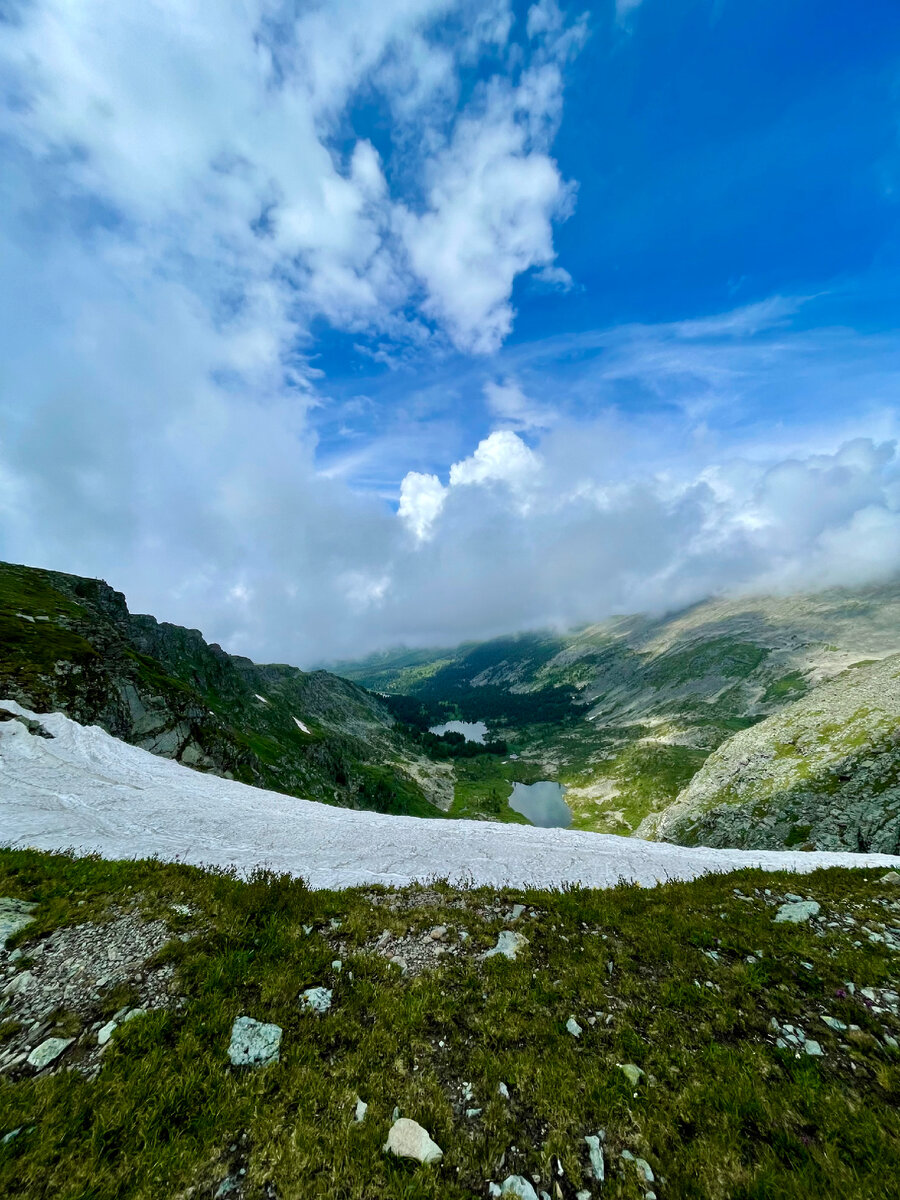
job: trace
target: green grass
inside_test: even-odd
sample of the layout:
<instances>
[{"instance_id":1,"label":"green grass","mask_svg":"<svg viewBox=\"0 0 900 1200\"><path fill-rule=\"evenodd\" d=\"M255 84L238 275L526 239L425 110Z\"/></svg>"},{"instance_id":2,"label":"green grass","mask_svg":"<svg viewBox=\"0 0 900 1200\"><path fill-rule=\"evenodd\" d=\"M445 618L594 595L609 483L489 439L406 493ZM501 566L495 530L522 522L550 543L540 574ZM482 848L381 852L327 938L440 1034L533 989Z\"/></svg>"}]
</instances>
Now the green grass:
<instances>
[{"instance_id":1,"label":"green grass","mask_svg":"<svg viewBox=\"0 0 900 1200\"><path fill-rule=\"evenodd\" d=\"M453 803L448 814L451 818L475 819L485 817L497 822L529 824L526 818L509 807L508 802L515 782L531 783L541 779L540 769L534 765L522 762L498 760L497 756L484 754L471 759L459 759L454 762L456 779Z\"/></svg>"},{"instance_id":2,"label":"green grass","mask_svg":"<svg viewBox=\"0 0 900 1200\"><path fill-rule=\"evenodd\" d=\"M855 1200L895 1198L900 1158L900 1059L881 1042L881 1017L838 991L848 979L860 986L896 986L896 964L881 946L854 946L846 933L773 924L775 898L789 890L818 899L827 911L884 921L892 894L871 872L823 871L804 878L748 872L661 887L549 892L434 889L309 891L301 881L259 873L246 883L222 873L151 862L116 863L5 850L0 853L0 893L38 901L37 924L17 937L21 945L58 926L103 918L111 904L171 918L174 933L192 920L171 914L172 901L193 905L195 938L170 943L161 955L176 964L185 1007L136 1020L116 1033L96 1081L72 1071L12 1081L0 1076L0 1131L25 1130L0 1150L0 1195L102 1200L213 1195L229 1169L246 1168L247 1197L316 1200L470 1200L512 1172L560 1181L565 1200L584 1187L594 1196L636 1199L645 1191L620 1153L626 1149L651 1163L660 1200ZM384 928L425 930L439 923L469 931L471 952L445 957L434 971L411 978L365 949ZM230 1069L226 1054L231 1024L242 1013L283 1026L281 1062L260 1072ZM446 1155L436 1169L390 1158L382 1150L394 1107L426 1126ZM520 899L535 911L519 921L531 944L517 962L476 958L508 923L508 905ZM802 1025L826 1050L820 1061L776 1049L768 1029L770 1018ZM607 1181L602 1189L587 1180L584 1135L606 1130ZM335 988L332 1012L318 1019L300 1013L298 992L318 983ZM861 1027L843 1042L820 1022L820 1010ZM629 1086L617 1064L632 1062L646 1073L637 1088ZM467 1119L459 1095L466 1081L482 1114ZM357 1095L370 1104L364 1124L351 1120ZM331 971L337 939L344 942L342 973ZM583 1026L577 1041L564 1028L570 1014ZM510 1088L508 1103L496 1093L500 1080ZM770 905L758 889L775 891Z\"/></svg>"}]
</instances>

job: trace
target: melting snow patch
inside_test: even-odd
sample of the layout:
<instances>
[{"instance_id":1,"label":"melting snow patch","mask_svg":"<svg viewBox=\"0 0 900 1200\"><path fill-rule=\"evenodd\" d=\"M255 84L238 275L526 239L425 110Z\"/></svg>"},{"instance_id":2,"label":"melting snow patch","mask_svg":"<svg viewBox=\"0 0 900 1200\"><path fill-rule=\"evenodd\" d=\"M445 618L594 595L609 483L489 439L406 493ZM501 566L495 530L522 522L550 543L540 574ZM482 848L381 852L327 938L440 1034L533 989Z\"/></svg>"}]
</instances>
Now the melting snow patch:
<instances>
[{"instance_id":1,"label":"melting snow patch","mask_svg":"<svg viewBox=\"0 0 900 1200\"><path fill-rule=\"evenodd\" d=\"M311 735L311 731L307 725L295 716L292 718L300 730L307 735Z\"/></svg>"},{"instance_id":2,"label":"melting snow patch","mask_svg":"<svg viewBox=\"0 0 900 1200\"><path fill-rule=\"evenodd\" d=\"M266 698L259 694L254 694L255 698L268 706L269 702Z\"/></svg>"},{"instance_id":3,"label":"melting snow patch","mask_svg":"<svg viewBox=\"0 0 900 1200\"><path fill-rule=\"evenodd\" d=\"M55 850L70 847L114 858L151 857L251 870L264 862L269 868L303 875L312 887L336 889L376 883L394 887L438 877L479 886L558 887L566 883L600 888L631 880L645 885L747 867L805 872L828 866L899 868L899 857L870 854L707 849L564 829L455 820L438 821L339 808L262 790L194 770L117 740L97 727L85 727L57 712L39 717L53 738L35 737L21 721L0 722L0 844ZM14 702L0 699L0 706L29 719L34 715Z\"/></svg>"}]
</instances>

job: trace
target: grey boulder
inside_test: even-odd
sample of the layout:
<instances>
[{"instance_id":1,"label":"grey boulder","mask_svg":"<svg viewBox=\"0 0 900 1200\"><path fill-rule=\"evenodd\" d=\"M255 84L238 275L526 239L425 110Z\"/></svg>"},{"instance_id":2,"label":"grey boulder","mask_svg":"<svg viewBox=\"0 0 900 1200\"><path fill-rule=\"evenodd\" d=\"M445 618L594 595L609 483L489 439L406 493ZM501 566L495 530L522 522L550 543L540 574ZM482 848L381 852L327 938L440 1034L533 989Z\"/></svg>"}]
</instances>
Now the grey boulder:
<instances>
[{"instance_id":1,"label":"grey boulder","mask_svg":"<svg viewBox=\"0 0 900 1200\"><path fill-rule=\"evenodd\" d=\"M278 1061L282 1036L282 1030L278 1025L259 1022L247 1016L241 1016L236 1019L232 1028L231 1040L228 1053L230 1061L234 1066L265 1066Z\"/></svg>"}]
</instances>

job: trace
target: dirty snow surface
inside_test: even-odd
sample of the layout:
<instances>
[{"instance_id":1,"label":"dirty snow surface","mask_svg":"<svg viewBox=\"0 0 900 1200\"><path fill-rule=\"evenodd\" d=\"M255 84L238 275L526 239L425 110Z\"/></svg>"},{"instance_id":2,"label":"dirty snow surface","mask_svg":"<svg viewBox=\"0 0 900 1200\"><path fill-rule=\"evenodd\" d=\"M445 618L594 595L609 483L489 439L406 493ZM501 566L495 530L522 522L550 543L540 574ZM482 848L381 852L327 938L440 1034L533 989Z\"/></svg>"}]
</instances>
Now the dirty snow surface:
<instances>
[{"instance_id":1,"label":"dirty snow surface","mask_svg":"<svg viewBox=\"0 0 900 1200\"><path fill-rule=\"evenodd\" d=\"M418 819L347 810L284 796L198 772L119 741L96 727L84 727L60 714L34 715L11 701L0 701L7 710L38 719L53 738L35 736L19 721L0 722L0 844L97 852L109 858L158 857L200 864L233 865L244 871L260 865L304 876L313 887L339 887L375 883L399 886L436 877L479 884L557 886L570 881L603 888L625 878L645 884L748 866L806 871L829 865L899 867L900 858L882 855L713 850L688 848L592 833L481 822Z\"/></svg>"}]
</instances>

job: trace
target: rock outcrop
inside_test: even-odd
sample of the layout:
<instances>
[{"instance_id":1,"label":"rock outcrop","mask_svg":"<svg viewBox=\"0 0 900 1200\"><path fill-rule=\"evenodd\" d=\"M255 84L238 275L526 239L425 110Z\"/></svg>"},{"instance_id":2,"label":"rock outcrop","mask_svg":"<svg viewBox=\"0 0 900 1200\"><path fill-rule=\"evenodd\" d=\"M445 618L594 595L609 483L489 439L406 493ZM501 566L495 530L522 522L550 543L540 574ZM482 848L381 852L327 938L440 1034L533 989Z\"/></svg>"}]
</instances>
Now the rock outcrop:
<instances>
[{"instance_id":1,"label":"rock outcrop","mask_svg":"<svg viewBox=\"0 0 900 1200\"><path fill-rule=\"evenodd\" d=\"M453 789L436 764L418 754L396 731L394 719L382 701L361 687L325 671L306 672L288 665L259 665L206 642L200 632L129 613L124 595L101 581L0 562L0 693L35 712L60 711L84 724L96 724L118 738L194 768L281 792L347 806L426 815L449 806Z\"/></svg>"},{"instance_id":2,"label":"rock outcrop","mask_svg":"<svg viewBox=\"0 0 900 1200\"><path fill-rule=\"evenodd\" d=\"M896 853L900 847L900 654L849 669L767 719L736 734L712 754L670 807L642 822L637 834L690 845L748 848L791 848Z\"/></svg>"}]
</instances>

